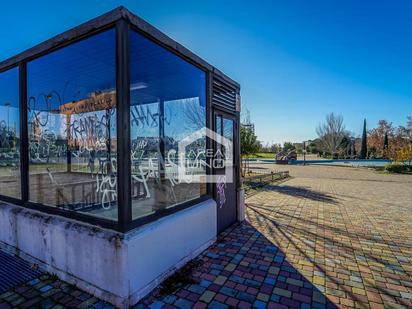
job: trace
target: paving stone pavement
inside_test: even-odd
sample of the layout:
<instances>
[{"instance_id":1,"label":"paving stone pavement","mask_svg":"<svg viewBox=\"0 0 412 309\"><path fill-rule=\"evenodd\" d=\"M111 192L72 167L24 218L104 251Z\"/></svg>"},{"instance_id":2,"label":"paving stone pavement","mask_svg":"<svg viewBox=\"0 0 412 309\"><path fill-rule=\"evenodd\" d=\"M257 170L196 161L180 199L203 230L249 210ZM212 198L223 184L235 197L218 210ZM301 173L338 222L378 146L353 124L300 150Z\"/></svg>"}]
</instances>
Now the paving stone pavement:
<instances>
[{"instance_id":1,"label":"paving stone pavement","mask_svg":"<svg viewBox=\"0 0 412 309\"><path fill-rule=\"evenodd\" d=\"M379 174L367 170L335 167L292 166L280 167L274 165L273 169L289 169L293 178L279 185L270 185L247 199L247 221L232 227L219 236L218 241L198 258L139 303L135 308L334 308L412 308L412 176ZM113 307L48 275L39 278L0 295L0 308L111 308Z\"/></svg>"},{"instance_id":2,"label":"paving stone pavement","mask_svg":"<svg viewBox=\"0 0 412 309\"><path fill-rule=\"evenodd\" d=\"M231 307L248 308L354 308L412 308L412 176L402 175L386 175L363 169L310 166L301 167L288 166L283 168L290 171L293 178L279 185L271 185L247 199L247 222L232 228L221 235L217 244L202 254L192 276L194 282L182 286L172 293L163 293L160 288L135 307L168 308L227 308ZM271 167L280 170L278 166Z\"/></svg>"}]
</instances>

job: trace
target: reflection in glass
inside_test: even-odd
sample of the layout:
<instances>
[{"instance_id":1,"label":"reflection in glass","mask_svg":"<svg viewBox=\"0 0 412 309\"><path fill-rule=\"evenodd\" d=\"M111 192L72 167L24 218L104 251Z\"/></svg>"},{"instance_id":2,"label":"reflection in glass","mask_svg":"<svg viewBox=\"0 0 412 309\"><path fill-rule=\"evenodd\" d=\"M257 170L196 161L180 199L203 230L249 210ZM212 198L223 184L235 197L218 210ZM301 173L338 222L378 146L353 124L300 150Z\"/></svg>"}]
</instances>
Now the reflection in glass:
<instances>
[{"instance_id":1,"label":"reflection in glass","mask_svg":"<svg viewBox=\"0 0 412 309\"><path fill-rule=\"evenodd\" d=\"M20 132L19 123L20 119L19 114L19 81L18 67L10 70L0 73L0 195L2 195L17 198L21 198L20 173Z\"/></svg>"},{"instance_id":2,"label":"reflection in glass","mask_svg":"<svg viewBox=\"0 0 412 309\"><path fill-rule=\"evenodd\" d=\"M148 215L160 210L200 197L206 193L206 184L198 182L194 183L180 182L178 175L178 167L181 163L178 154L180 141L206 126L206 115L205 111L206 101L205 95L206 80L205 73L182 59L131 30L130 34L131 50L131 109L130 113L131 121L132 199L133 203L132 212L134 219ZM204 135L187 145L185 152L184 163L188 172L198 176L206 175L205 159L206 139Z\"/></svg>"},{"instance_id":3,"label":"reflection in glass","mask_svg":"<svg viewBox=\"0 0 412 309\"><path fill-rule=\"evenodd\" d=\"M34 202L96 216L100 216L117 221L117 190L116 171L117 167L116 110L116 87L115 34L114 29L105 32L71 45L27 63L28 85L28 123L29 145L29 199Z\"/></svg>"},{"instance_id":4,"label":"reflection in glass","mask_svg":"<svg viewBox=\"0 0 412 309\"><path fill-rule=\"evenodd\" d=\"M233 145L234 127L234 122L232 119L226 118L221 115L217 114L215 117L215 131L217 135L216 138L216 142L215 146L216 150L216 156L219 160L217 161L222 163L220 165L216 164L215 167L220 168L228 167L233 165L234 149Z\"/></svg>"},{"instance_id":5,"label":"reflection in glass","mask_svg":"<svg viewBox=\"0 0 412 309\"><path fill-rule=\"evenodd\" d=\"M224 146L222 144L223 140L222 139L222 118L220 115L216 115L215 118L215 129L216 135L215 146L214 146L216 150L216 157L214 165L215 168L223 168L224 166L224 154L223 150Z\"/></svg>"},{"instance_id":6,"label":"reflection in glass","mask_svg":"<svg viewBox=\"0 0 412 309\"><path fill-rule=\"evenodd\" d=\"M225 159L228 160L228 164L232 165L233 164L233 160L234 152L233 154L234 149L233 148L234 122L232 119L224 118L223 119L223 137L224 137L229 141L230 141L229 145L229 149L226 149L226 146L224 150Z\"/></svg>"}]
</instances>

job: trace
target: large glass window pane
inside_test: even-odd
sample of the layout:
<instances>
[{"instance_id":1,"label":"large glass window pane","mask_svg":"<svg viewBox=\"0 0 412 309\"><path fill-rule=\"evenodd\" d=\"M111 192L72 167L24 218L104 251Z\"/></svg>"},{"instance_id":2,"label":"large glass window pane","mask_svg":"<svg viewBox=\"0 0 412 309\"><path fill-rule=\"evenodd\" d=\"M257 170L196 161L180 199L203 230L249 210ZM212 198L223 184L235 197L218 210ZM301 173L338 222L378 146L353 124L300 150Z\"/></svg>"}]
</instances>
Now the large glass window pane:
<instances>
[{"instance_id":1,"label":"large glass window pane","mask_svg":"<svg viewBox=\"0 0 412 309\"><path fill-rule=\"evenodd\" d=\"M29 197L30 201L113 220L117 220L117 171L116 90L115 30L110 30L71 45L28 63L27 67L28 81L29 178Z\"/></svg>"},{"instance_id":2,"label":"large glass window pane","mask_svg":"<svg viewBox=\"0 0 412 309\"><path fill-rule=\"evenodd\" d=\"M230 140L229 147L232 147L228 149L224 148L224 154L227 161L228 159L228 164L232 165L233 163L233 155L234 150L233 148L233 144L234 138L233 140L234 130L234 123L233 119L223 118L223 135L229 142Z\"/></svg>"},{"instance_id":3,"label":"large glass window pane","mask_svg":"<svg viewBox=\"0 0 412 309\"><path fill-rule=\"evenodd\" d=\"M18 67L10 70L0 73L0 194L6 196L17 198L21 198L20 175L20 154L19 99L19 81Z\"/></svg>"},{"instance_id":4,"label":"large glass window pane","mask_svg":"<svg viewBox=\"0 0 412 309\"><path fill-rule=\"evenodd\" d=\"M183 159L178 155L183 140L206 127L206 77L204 72L170 52L135 32L130 31L131 51L131 137L132 209L133 219L149 215L156 212L199 197L206 194L206 184L198 181L194 182L183 181L179 177L178 168ZM206 176L205 162L206 136L196 137L186 146L184 159L186 170L194 175Z\"/></svg>"}]
</instances>

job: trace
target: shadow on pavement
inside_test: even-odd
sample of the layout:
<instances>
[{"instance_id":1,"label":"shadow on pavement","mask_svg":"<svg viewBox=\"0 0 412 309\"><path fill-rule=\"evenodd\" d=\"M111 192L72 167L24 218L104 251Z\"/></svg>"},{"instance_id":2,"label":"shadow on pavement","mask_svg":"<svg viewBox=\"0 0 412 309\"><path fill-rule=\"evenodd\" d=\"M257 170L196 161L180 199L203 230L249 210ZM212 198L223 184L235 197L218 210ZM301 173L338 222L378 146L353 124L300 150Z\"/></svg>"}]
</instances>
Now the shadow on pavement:
<instances>
[{"instance_id":1,"label":"shadow on pavement","mask_svg":"<svg viewBox=\"0 0 412 309\"><path fill-rule=\"evenodd\" d=\"M275 185L268 185L263 189L266 191L271 191L276 192L287 195L293 196L293 197L309 199L315 201L325 202L326 203L337 204L338 202L333 196L323 193L312 190L306 187L293 186L283 185L279 186Z\"/></svg>"},{"instance_id":2,"label":"shadow on pavement","mask_svg":"<svg viewBox=\"0 0 412 309\"><path fill-rule=\"evenodd\" d=\"M402 286L395 283L404 282L411 285L411 276L403 269L402 264L408 265L408 259L400 253L402 245L376 235L368 234L368 228L363 232L357 231L349 232L346 226L338 228L324 224L320 224L314 220L309 220L291 215L273 206L264 206L253 204L248 204L248 214L249 218L256 228L272 238L272 242L276 243L287 248L288 255L294 254L294 265L307 261L309 272L314 269L314 281L320 279L315 279L320 273L326 280L326 295L333 298L337 297L366 305L372 300L378 302L385 301L392 304L408 305L408 300L403 298L399 290ZM393 282L393 288L385 282ZM324 286L325 280L320 280Z\"/></svg>"},{"instance_id":3,"label":"shadow on pavement","mask_svg":"<svg viewBox=\"0 0 412 309\"><path fill-rule=\"evenodd\" d=\"M322 292L289 263L281 249L275 245L249 223L244 222L232 227L220 235L217 243L203 253L197 260L197 266L192 272L192 278L196 283L178 285L176 290L168 294L161 293L166 289L161 286L134 308L144 308L150 306L156 307L203 308L231 308L235 307L250 308L338 308Z\"/></svg>"}]
</instances>

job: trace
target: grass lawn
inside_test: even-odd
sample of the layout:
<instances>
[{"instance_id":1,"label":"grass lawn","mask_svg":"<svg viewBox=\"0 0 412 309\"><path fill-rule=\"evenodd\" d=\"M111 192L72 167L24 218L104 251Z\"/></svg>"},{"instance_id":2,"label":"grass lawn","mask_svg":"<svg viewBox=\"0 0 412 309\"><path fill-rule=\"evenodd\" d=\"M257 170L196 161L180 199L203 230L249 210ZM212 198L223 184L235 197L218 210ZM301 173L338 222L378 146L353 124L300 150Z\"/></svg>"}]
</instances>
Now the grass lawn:
<instances>
[{"instance_id":1,"label":"grass lawn","mask_svg":"<svg viewBox=\"0 0 412 309\"><path fill-rule=\"evenodd\" d=\"M275 159L275 154L273 153L265 153L262 152L258 153L248 156L248 158L252 158L269 159ZM306 156L306 160L310 161L311 160L326 160L326 158L324 158L320 157L315 154L307 154ZM299 160L303 160L303 156L302 154L298 154L297 159Z\"/></svg>"},{"instance_id":2,"label":"grass lawn","mask_svg":"<svg viewBox=\"0 0 412 309\"><path fill-rule=\"evenodd\" d=\"M256 153L256 154L249 156L252 158L260 158L271 159L275 159L275 154L273 153Z\"/></svg>"}]
</instances>

